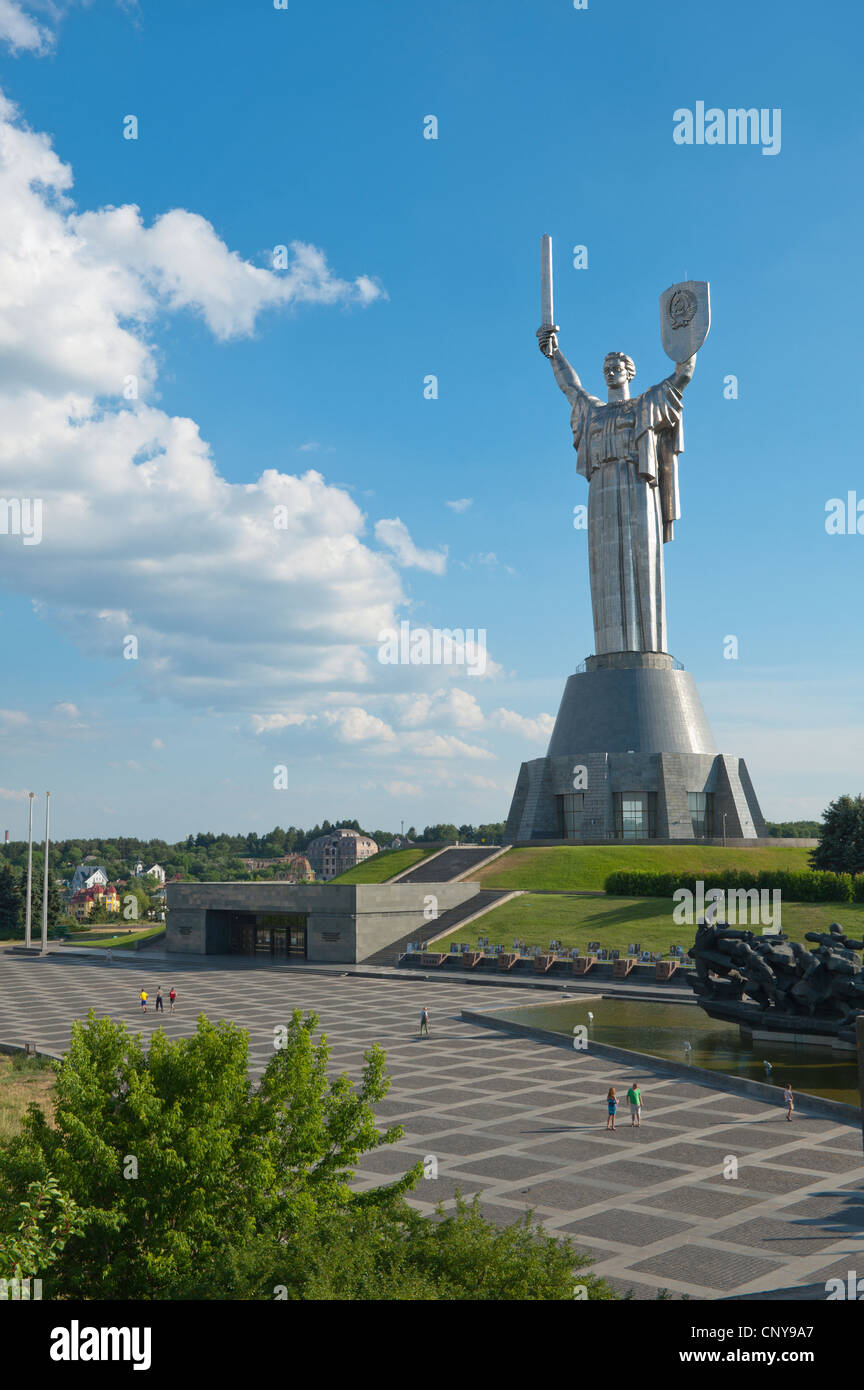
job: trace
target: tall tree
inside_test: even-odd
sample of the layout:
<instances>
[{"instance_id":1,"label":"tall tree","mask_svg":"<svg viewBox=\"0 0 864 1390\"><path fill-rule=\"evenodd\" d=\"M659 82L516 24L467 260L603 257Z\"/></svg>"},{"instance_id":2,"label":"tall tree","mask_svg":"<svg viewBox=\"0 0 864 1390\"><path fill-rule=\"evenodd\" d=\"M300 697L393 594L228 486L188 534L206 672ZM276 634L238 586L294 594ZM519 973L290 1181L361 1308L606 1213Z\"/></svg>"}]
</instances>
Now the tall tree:
<instances>
[{"instance_id":1,"label":"tall tree","mask_svg":"<svg viewBox=\"0 0 864 1390\"><path fill-rule=\"evenodd\" d=\"M91 1010L85 1025L77 1021L57 1078L53 1124L32 1105L17 1137L0 1146L0 1249L21 1266L40 1261L42 1251L18 1251L27 1201L44 1190L61 1218L56 1224L64 1244L51 1246L49 1297L100 1299L272 1299L278 1286L292 1299L571 1299L575 1269L590 1298L614 1298L607 1286L583 1271L590 1262L571 1247L524 1223L502 1232L465 1204L437 1223L408 1208L403 1196L421 1177L421 1162L386 1185L357 1193L350 1183L362 1154L402 1137L401 1127L378 1130L374 1110L390 1088L380 1047L369 1049L359 1082L328 1074L330 1050L325 1038L315 1039L318 1019L295 1012L256 1089L248 1077L248 1035L233 1024L199 1018L195 1037L173 1040L157 1028L146 1052L141 1038Z\"/></svg>"},{"instance_id":2,"label":"tall tree","mask_svg":"<svg viewBox=\"0 0 864 1390\"><path fill-rule=\"evenodd\" d=\"M860 794L855 797L844 795L829 804L823 814L818 846L810 852L811 868L855 875L864 872L864 797Z\"/></svg>"},{"instance_id":3,"label":"tall tree","mask_svg":"<svg viewBox=\"0 0 864 1390\"><path fill-rule=\"evenodd\" d=\"M23 926L23 902L18 879L11 866L6 862L0 869L0 938L16 935Z\"/></svg>"},{"instance_id":4,"label":"tall tree","mask_svg":"<svg viewBox=\"0 0 864 1390\"><path fill-rule=\"evenodd\" d=\"M41 930L42 912L43 856L34 854L32 884L32 923L34 934L38 934ZM66 913L53 875L49 872L48 909L48 925L49 931L55 930Z\"/></svg>"}]
</instances>

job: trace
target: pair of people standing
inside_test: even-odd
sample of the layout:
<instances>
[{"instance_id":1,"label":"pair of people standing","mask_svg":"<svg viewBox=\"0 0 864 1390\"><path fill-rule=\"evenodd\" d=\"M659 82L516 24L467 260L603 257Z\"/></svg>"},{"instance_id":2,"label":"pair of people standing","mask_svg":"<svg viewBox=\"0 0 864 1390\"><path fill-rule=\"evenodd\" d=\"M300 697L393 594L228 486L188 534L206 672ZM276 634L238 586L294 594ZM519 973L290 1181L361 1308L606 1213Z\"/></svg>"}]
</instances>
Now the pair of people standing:
<instances>
[{"instance_id":1,"label":"pair of people standing","mask_svg":"<svg viewBox=\"0 0 864 1390\"><path fill-rule=\"evenodd\" d=\"M641 1127L642 1095L637 1082L633 1081L627 1093L627 1099L630 1105L631 1119L631 1127ZM618 1104L618 1100L615 1087L610 1087L607 1096L607 1131L614 1131Z\"/></svg>"}]
</instances>

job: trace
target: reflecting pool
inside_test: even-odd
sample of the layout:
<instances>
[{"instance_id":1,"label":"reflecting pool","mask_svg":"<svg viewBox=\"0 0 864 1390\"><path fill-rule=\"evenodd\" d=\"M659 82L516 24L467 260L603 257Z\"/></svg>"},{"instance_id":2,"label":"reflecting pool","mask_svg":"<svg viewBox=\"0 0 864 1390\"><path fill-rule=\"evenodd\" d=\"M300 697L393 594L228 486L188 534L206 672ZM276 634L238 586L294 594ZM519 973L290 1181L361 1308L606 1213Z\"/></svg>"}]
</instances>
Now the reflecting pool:
<instances>
[{"instance_id":1,"label":"reflecting pool","mask_svg":"<svg viewBox=\"0 0 864 1390\"><path fill-rule=\"evenodd\" d=\"M547 1003L493 1011L493 1016L571 1036L575 1025L586 1025L590 1040L733 1075L778 1086L778 1105L784 1085L789 1082L794 1090L854 1105L860 1105L855 1054L766 1041L753 1042L741 1034L737 1026L710 1018L697 1006L597 998L578 1002ZM773 1070L769 1074L763 1062L769 1062ZM689 1053L683 1044L690 1043Z\"/></svg>"}]
</instances>

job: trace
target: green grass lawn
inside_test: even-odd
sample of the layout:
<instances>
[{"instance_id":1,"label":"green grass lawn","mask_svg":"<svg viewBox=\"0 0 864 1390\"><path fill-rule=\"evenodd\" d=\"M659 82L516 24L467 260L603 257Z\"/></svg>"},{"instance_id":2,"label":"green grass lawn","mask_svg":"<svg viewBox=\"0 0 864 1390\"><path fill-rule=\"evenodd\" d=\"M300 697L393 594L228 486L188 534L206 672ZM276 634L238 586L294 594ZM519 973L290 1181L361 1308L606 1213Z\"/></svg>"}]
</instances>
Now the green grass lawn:
<instances>
[{"instance_id":1,"label":"green grass lawn","mask_svg":"<svg viewBox=\"0 0 864 1390\"><path fill-rule=\"evenodd\" d=\"M429 848L412 848L405 850L383 851L333 879L333 883L341 884L360 883L381 883L415 864L437 850L440 846Z\"/></svg>"},{"instance_id":2,"label":"green grass lawn","mask_svg":"<svg viewBox=\"0 0 864 1390\"><path fill-rule=\"evenodd\" d=\"M567 846L515 848L473 876L486 888L585 890L603 890L607 875L616 871L676 871L708 875L727 869L746 869L755 872L772 869L800 871L809 869L808 848L790 846L742 848L691 845L671 846L607 845L595 846Z\"/></svg>"},{"instance_id":3,"label":"green grass lawn","mask_svg":"<svg viewBox=\"0 0 864 1390\"><path fill-rule=\"evenodd\" d=\"M478 933L488 937L490 943L511 946L514 938L546 948L551 939L560 939L566 948L586 949L588 941L597 940L607 947L626 951L627 944L639 942L642 949L667 953L672 943L690 947L696 928L674 924L672 898L572 897L563 894L524 894L505 903L464 928L443 939L443 949L449 949L450 942L476 944ZM781 931L792 939L804 942L805 931L825 931L832 921L840 921L848 933L858 939L864 938L864 904L800 904L782 903ZM761 927L751 928L759 935Z\"/></svg>"},{"instance_id":4,"label":"green grass lawn","mask_svg":"<svg viewBox=\"0 0 864 1390\"><path fill-rule=\"evenodd\" d=\"M31 1103L38 1103L50 1118L53 1112L52 1093L56 1078L55 1066L46 1059L25 1057L20 1054L0 1055L0 1143L9 1140L19 1132L22 1119Z\"/></svg>"},{"instance_id":5,"label":"green grass lawn","mask_svg":"<svg viewBox=\"0 0 864 1390\"><path fill-rule=\"evenodd\" d=\"M95 949L134 949L134 943L147 939L165 931L165 924L163 923L129 934L125 932L121 935L92 937L73 934L68 938L68 944L86 946Z\"/></svg>"}]
</instances>

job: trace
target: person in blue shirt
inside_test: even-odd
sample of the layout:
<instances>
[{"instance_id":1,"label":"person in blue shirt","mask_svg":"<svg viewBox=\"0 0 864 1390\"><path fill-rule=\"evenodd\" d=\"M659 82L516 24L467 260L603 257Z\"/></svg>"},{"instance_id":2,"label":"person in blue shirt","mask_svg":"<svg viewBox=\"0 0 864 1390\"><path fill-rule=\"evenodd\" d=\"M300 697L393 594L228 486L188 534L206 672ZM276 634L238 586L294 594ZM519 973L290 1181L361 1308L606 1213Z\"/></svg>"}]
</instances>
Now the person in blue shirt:
<instances>
[{"instance_id":1,"label":"person in blue shirt","mask_svg":"<svg viewBox=\"0 0 864 1390\"><path fill-rule=\"evenodd\" d=\"M607 1119L607 1130L615 1131L615 1120L618 1102L614 1086L610 1088L607 1095L607 1108L608 1112Z\"/></svg>"}]
</instances>

